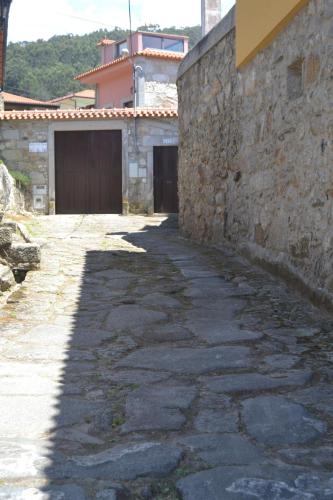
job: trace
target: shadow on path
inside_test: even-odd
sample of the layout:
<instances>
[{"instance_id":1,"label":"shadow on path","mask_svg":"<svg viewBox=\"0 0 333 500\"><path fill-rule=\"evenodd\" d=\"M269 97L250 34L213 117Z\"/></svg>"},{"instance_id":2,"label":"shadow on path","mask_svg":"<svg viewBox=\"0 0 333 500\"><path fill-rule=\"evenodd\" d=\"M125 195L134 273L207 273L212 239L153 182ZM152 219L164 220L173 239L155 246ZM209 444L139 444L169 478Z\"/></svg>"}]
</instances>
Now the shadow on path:
<instances>
[{"instance_id":1,"label":"shadow on path","mask_svg":"<svg viewBox=\"0 0 333 500\"><path fill-rule=\"evenodd\" d=\"M250 498L271 499L273 491L277 500L289 498L315 500L333 492L331 427L333 391L329 382L333 375L325 356L312 357L313 349L328 341L332 321L267 274L247 265L238 257L195 246L178 236L175 220L170 219L158 227L149 226L135 233L117 232L108 234L110 249L87 252L81 280L80 295L70 331L66 359L50 448L48 466L43 468L48 483L44 490L51 498L78 499L84 498L137 499L246 500ZM66 338L66 325L58 331Z\"/></svg>"}]
</instances>

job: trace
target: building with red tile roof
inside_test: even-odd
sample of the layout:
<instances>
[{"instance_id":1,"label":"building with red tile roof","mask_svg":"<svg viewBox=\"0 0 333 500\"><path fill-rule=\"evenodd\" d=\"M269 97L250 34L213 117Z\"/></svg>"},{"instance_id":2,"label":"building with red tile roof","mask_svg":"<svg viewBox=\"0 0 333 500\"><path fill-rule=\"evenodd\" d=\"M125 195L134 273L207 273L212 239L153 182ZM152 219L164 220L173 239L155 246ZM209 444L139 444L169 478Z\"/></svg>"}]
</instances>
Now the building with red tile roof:
<instances>
[{"instance_id":1,"label":"building with red tile roof","mask_svg":"<svg viewBox=\"0 0 333 500\"><path fill-rule=\"evenodd\" d=\"M4 100L4 107L5 111L16 110L27 110L34 109L32 110L41 109L57 109L59 106L55 103L33 99L23 96L17 95L7 92L3 92L2 96Z\"/></svg>"},{"instance_id":2,"label":"building with red tile roof","mask_svg":"<svg viewBox=\"0 0 333 500\"><path fill-rule=\"evenodd\" d=\"M95 89L87 89L80 91L76 92L60 97L50 100L50 103L58 105L61 109L75 109L88 108L95 107Z\"/></svg>"},{"instance_id":3,"label":"building with red tile roof","mask_svg":"<svg viewBox=\"0 0 333 500\"><path fill-rule=\"evenodd\" d=\"M188 50L188 38L184 36L138 31L126 40L116 42L104 38L99 44L101 56L101 64L94 68L79 75L75 78L85 84L96 88L96 108L129 107L133 106L146 107L177 107L177 95L176 82L178 67Z\"/></svg>"},{"instance_id":4,"label":"building with red tile roof","mask_svg":"<svg viewBox=\"0 0 333 500\"><path fill-rule=\"evenodd\" d=\"M15 157L15 168L32 177L31 188L26 192L27 208L42 213L152 213L178 212L177 168L178 162L178 123L176 79L179 65L188 49L188 37L153 33L137 32L131 38L118 42L105 39L100 42L101 65L76 77L83 83L96 90L96 109L73 109L72 102L79 95L83 99L93 95L89 90L55 99L48 103L34 102L33 107L40 109L13 109L0 113L0 141L3 145L2 155L9 167ZM56 105L68 109L44 109ZM25 106L32 103L23 98Z\"/></svg>"}]
</instances>

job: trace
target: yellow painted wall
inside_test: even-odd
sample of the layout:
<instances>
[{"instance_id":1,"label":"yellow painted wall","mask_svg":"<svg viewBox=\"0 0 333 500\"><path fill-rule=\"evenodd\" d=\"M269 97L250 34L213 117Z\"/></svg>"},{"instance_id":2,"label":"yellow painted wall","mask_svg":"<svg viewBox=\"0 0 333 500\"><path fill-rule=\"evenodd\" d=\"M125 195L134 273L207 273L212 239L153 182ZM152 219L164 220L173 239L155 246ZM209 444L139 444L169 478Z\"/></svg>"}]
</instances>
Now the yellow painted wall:
<instances>
[{"instance_id":1,"label":"yellow painted wall","mask_svg":"<svg viewBox=\"0 0 333 500\"><path fill-rule=\"evenodd\" d=\"M298 11L306 5L309 0L237 0L236 9L236 63L238 68L244 65L262 49L270 43L275 37L286 25Z\"/></svg>"}]
</instances>

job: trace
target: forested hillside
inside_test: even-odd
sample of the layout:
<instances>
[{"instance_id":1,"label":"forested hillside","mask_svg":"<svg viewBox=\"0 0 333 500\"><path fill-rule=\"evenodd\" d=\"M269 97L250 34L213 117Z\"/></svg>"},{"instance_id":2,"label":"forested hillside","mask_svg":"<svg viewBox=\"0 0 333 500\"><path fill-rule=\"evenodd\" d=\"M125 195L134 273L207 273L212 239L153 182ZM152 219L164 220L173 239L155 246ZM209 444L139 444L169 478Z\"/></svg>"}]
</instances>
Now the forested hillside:
<instances>
[{"instance_id":1,"label":"forested hillside","mask_svg":"<svg viewBox=\"0 0 333 500\"><path fill-rule=\"evenodd\" d=\"M7 52L6 73L6 91L25 96L45 100L55 98L83 88L79 83L73 80L75 76L99 64L99 51L96 45L98 41L105 37L115 40L121 40L127 36L127 31L117 28L113 31L101 30L81 36L73 35L55 36L46 41L9 43ZM157 31L175 34L183 34L190 37L190 45L193 46L201 37L199 26L179 29L173 27L161 29L157 26L141 26L139 29L147 31Z\"/></svg>"}]
</instances>

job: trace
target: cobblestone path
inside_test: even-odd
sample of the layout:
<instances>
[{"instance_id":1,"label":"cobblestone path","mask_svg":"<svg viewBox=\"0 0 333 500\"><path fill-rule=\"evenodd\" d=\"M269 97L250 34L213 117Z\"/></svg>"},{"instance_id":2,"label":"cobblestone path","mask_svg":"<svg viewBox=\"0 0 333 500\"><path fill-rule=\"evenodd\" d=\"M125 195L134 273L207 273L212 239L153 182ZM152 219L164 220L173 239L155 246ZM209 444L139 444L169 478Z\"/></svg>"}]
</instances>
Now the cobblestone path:
<instances>
[{"instance_id":1,"label":"cobblestone path","mask_svg":"<svg viewBox=\"0 0 333 500\"><path fill-rule=\"evenodd\" d=\"M312 306L282 283L231 254L199 247L181 238L171 223L158 218L103 216L60 216L39 218L33 229L45 238L42 271L29 274L23 285L0 311L0 499L95 499L278 500L333 499L333 378L332 317Z\"/></svg>"}]
</instances>

